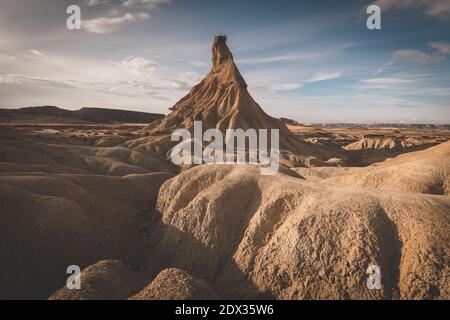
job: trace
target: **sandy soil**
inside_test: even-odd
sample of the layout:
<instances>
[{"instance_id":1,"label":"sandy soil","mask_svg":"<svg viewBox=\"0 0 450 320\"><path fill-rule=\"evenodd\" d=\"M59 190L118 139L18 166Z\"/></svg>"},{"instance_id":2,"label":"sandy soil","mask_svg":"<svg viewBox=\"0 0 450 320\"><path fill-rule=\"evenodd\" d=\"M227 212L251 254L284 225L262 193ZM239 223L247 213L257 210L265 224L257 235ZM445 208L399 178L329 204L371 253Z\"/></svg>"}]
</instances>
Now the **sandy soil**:
<instances>
[{"instance_id":1,"label":"sandy soil","mask_svg":"<svg viewBox=\"0 0 450 320\"><path fill-rule=\"evenodd\" d=\"M448 138L447 131L408 129L408 135L397 134L397 140L406 141L414 134L434 141L422 148L385 148L379 157L386 160L363 167L290 167L272 179L261 177L254 167L244 169L204 166L189 169L168 182L159 190L161 184L178 173L178 169L146 152L133 150L126 145L141 134L142 128L122 126L84 129L68 126L56 129L41 124L38 133L34 127L1 127L0 186L4 210L1 216L2 252L10 258L2 264L2 298L44 298L63 285L66 278L65 267L75 261L84 268L102 259L119 259L139 273L139 283L124 294L115 290L114 281L108 289L89 286L89 291L77 292L58 291L51 299L122 299L179 298L193 299L198 295L188 288L185 295L178 295L180 288L158 293L151 285L153 278L164 269L177 267L186 270L221 297L234 298L268 297L286 299L330 298L335 299L358 298L449 298L446 265L449 254L449 193L450 144L441 142ZM370 262L381 265L387 284L382 292L374 293L364 288L365 268ZM358 137L360 129L347 128L341 135ZM335 134L333 128L320 128L319 139L325 132ZM368 128L364 135L377 134L381 128ZM97 274L97 268L88 267L86 273ZM342 148L350 159L354 151ZM369 154L378 151L361 149ZM166 288L177 287L177 281Z\"/></svg>"}]
</instances>

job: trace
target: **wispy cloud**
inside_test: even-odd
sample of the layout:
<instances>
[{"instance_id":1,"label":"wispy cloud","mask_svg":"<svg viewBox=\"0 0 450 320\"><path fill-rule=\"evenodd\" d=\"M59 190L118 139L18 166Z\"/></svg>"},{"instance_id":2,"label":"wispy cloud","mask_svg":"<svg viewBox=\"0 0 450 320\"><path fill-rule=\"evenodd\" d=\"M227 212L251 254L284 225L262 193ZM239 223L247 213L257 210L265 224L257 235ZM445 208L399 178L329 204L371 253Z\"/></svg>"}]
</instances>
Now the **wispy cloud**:
<instances>
[{"instance_id":1,"label":"wispy cloud","mask_svg":"<svg viewBox=\"0 0 450 320\"><path fill-rule=\"evenodd\" d=\"M70 82L72 81L66 79L46 77L32 76L12 74L8 74L4 75L0 75L0 84L17 84L32 83L40 85L44 85L59 88L69 89L77 87Z\"/></svg>"},{"instance_id":2,"label":"wispy cloud","mask_svg":"<svg viewBox=\"0 0 450 320\"><path fill-rule=\"evenodd\" d=\"M440 96L450 96L450 88L440 87L436 88L432 88L427 91L431 94L432 94Z\"/></svg>"},{"instance_id":3,"label":"wispy cloud","mask_svg":"<svg viewBox=\"0 0 450 320\"><path fill-rule=\"evenodd\" d=\"M148 74L152 72L157 68L159 64L155 61L141 56L134 56L132 55L119 62L111 62L114 64L124 68L130 70L135 73Z\"/></svg>"},{"instance_id":4,"label":"wispy cloud","mask_svg":"<svg viewBox=\"0 0 450 320\"><path fill-rule=\"evenodd\" d=\"M91 7L100 5L107 4L111 1L107 0L85 0L84 2L86 5Z\"/></svg>"},{"instance_id":5,"label":"wispy cloud","mask_svg":"<svg viewBox=\"0 0 450 320\"><path fill-rule=\"evenodd\" d=\"M195 72L185 71L187 72L182 72L177 76L176 80L183 84L184 84L191 87L201 81L202 77L201 75Z\"/></svg>"},{"instance_id":6,"label":"wispy cloud","mask_svg":"<svg viewBox=\"0 0 450 320\"><path fill-rule=\"evenodd\" d=\"M173 90L187 90L201 80L201 76L195 72L185 71L176 73L171 71L169 75L163 73L160 69L166 69L169 67L162 65L157 61L141 56L136 56L132 55L118 62L111 61L112 64L129 72L127 73L122 73L123 79L114 79L118 82L115 86L116 91L121 89L132 88L143 90L154 93L157 92L161 93Z\"/></svg>"},{"instance_id":7,"label":"wispy cloud","mask_svg":"<svg viewBox=\"0 0 450 320\"><path fill-rule=\"evenodd\" d=\"M439 42L437 41L429 43L430 47L435 49L443 54L448 55L450 54L450 43L446 42Z\"/></svg>"},{"instance_id":8,"label":"wispy cloud","mask_svg":"<svg viewBox=\"0 0 450 320\"><path fill-rule=\"evenodd\" d=\"M30 49L29 52L36 56L41 56L39 57L46 56L44 53L38 50L32 49Z\"/></svg>"},{"instance_id":9,"label":"wispy cloud","mask_svg":"<svg viewBox=\"0 0 450 320\"><path fill-rule=\"evenodd\" d=\"M392 78L373 78L371 79L362 80L361 83L371 84L380 85L393 85L400 84L413 83L416 81L412 79Z\"/></svg>"},{"instance_id":10,"label":"wispy cloud","mask_svg":"<svg viewBox=\"0 0 450 320\"><path fill-rule=\"evenodd\" d=\"M439 18L445 20L450 20L450 1L446 0L378 0L374 3L380 6L381 10L400 9L410 9L412 8L422 10L425 14Z\"/></svg>"},{"instance_id":11,"label":"wispy cloud","mask_svg":"<svg viewBox=\"0 0 450 320\"><path fill-rule=\"evenodd\" d=\"M3 85L14 85L21 84L23 83L14 77L7 75L0 75L0 84Z\"/></svg>"},{"instance_id":12,"label":"wispy cloud","mask_svg":"<svg viewBox=\"0 0 450 320\"><path fill-rule=\"evenodd\" d=\"M297 83L281 83L279 84L274 84L271 86L270 87L271 90L276 91L283 91L294 90L303 87L303 84Z\"/></svg>"},{"instance_id":13,"label":"wispy cloud","mask_svg":"<svg viewBox=\"0 0 450 320\"><path fill-rule=\"evenodd\" d=\"M151 19L148 13L141 12L139 13L128 13L122 16L118 17L102 17L84 21L82 23L83 27L89 32L94 33L104 34L111 33L118 30L128 24L133 22Z\"/></svg>"},{"instance_id":14,"label":"wispy cloud","mask_svg":"<svg viewBox=\"0 0 450 320\"><path fill-rule=\"evenodd\" d=\"M51 101L59 101L60 105L74 103L79 97L88 95L90 101L84 104L92 106L119 106L137 102L143 106L150 104L156 105L155 110L162 112L184 95L191 87L200 81L201 76L194 72L186 72L175 70L148 57L137 55L131 55L117 61L107 60L102 61L75 58L68 60L56 55L42 57L39 64L24 56L20 58L25 67L21 70L28 73L12 73L0 72L0 90L6 90L18 92L25 90L33 90L44 93L42 96L46 103L58 104ZM161 100L171 101L160 105ZM34 104L33 99L28 99L29 103ZM60 89L73 89L70 94L67 90ZM83 68L73 67L83 65ZM72 98L67 100L69 94Z\"/></svg>"},{"instance_id":15,"label":"wispy cloud","mask_svg":"<svg viewBox=\"0 0 450 320\"><path fill-rule=\"evenodd\" d=\"M290 62L307 61L313 59L319 58L335 54L340 51L347 49L353 46L352 44L345 44L335 48L327 49L314 52L296 52L285 54L268 56L264 57L259 57L247 59L242 59L235 61L239 64L262 64L267 63Z\"/></svg>"},{"instance_id":16,"label":"wispy cloud","mask_svg":"<svg viewBox=\"0 0 450 320\"><path fill-rule=\"evenodd\" d=\"M109 11L109 15L114 14L114 16L105 16L83 21L82 25L88 32L93 33L105 34L114 32L129 24L134 22L147 20L151 17L149 12L158 9L160 5L170 3L170 0L120 0L121 7L132 8L138 8L140 12L126 13L121 16L117 16L121 10L115 6L114 9ZM92 7L109 4L113 5L112 1L106 0L85 0L85 4Z\"/></svg>"},{"instance_id":17,"label":"wispy cloud","mask_svg":"<svg viewBox=\"0 0 450 320\"><path fill-rule=\"evenodd\" d=\"M340 72L320 72L313 75L309 80L308 78L307 82L316 82L334 79L340 77L341 77L342 73Z\"/></svg>"},{"instance_id":18,"label":"wispy cloud","mask_svg":"<svg viewBox=\"0 0 450 320\"><path fill-rule=\"evenodd\" d=\"M445 55L440 52L425 52L421 50L418 50L408 49L406 50L399 50L394 53L394 58L407 59L412 60L420 62L434 62L439 61L445 59Z\"/></svg>"},{"instance_id":19,"label":"wispy cloud","mask_svg":"<svg viewBox=\"0 0 450 320\"><path fill-rule=\"evenodd\" d=\"M389 61L384 64L373 73L376 75L377 75L384 72L387 69L391 66L394 65L394 61L392 60L390 61Z\"/></svg>"},{"instance_id":20,"label":"wispy cloud","mask_svg":"<svg viewBox=\"0 0 450 320\"><path fill-rule=\"evenodd\" d=\"M153 9L157 8L159 5L163 4L167 4L171 2L171 0L120 0L120 1L124 7L130 7L141 6ZM91 6L92 7L102 5L109 4L113 1L107 0L85 0L84 2L87 6Z\"/></svg>"},{"instance_id":21,"label":"wispy cloud","mask_svg":"<svg viewBox=\"0 0 450 320\"><path fill-rule=\"evenodd\" d=\"M266 57L254 58L237 60L236 62L239 64L261 64L266 63L287 62L298 61L321 56L321 54L319 53L312 53L310 54L295 54L275 55Z\"/></svg>"},{"instance_id":22,"label":"wispy cloud","mask_svg":"<svg viewBox=\"0 0 450 320\"><path fill-rule=\"evenodd\" d=\"M197 67L205 68L209 66L209 65L203 62L199 61L190 61L190 64Z\"/></svg>"},{"instance_id":23,"label":"wispy cloud","mask_svg":"<svg viewBox=\"0 0 450 320\"><path fill-rule=\"evenodd\" d=\"M428 51L428 52L420 50L415 49L399 50L393 53L395 58L412 60L420 62L435 62L440 61L446 58L446 56L450 54L450 43L444 42L431 42L429 44L430 48L435 49L432 51Z\"/></svg>"},{"instance_id":24,"label":"wispy cloud","mask_svg":"<svg viewBox=\"0 0 450 320\"><path fill-rule=\"evenodd\" d=\"M128 7L138 6L142 6L152 9L158 8L157 7L162 4L166 4L170 3L170 0L122 0L123 4L123 6Z\"/></svg>"}]
</instances>

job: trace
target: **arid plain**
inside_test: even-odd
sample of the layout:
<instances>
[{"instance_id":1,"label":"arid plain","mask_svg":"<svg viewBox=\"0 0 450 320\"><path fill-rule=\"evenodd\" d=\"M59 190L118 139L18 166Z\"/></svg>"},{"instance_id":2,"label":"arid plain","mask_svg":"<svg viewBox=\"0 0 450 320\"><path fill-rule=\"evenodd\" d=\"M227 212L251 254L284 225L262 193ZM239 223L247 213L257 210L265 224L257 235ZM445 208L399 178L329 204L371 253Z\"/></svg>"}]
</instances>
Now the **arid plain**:
<instances>
[{"instance_id":1,"label":"arid plain","mask_svg":"<svg viewBox=\"0 0 450 320\"><path fill-rule=\"evenodd\" d=\"M206 77L172 108L168 116L101 109L62 110L53 106L0 111L0 188L1 206L0 225L2 261L0 268L0 298L77 299L225 299L261 298L282 299L449 299L450 213L450 127L445 125L335 124L306 124L292 120L272 118L253 100L226 44L226 38L218 36L212 45L213 67ZM177 128L192 129L193 121L202 121L205 128L280 129L280 170L276 176L263 176L255 165L202 165L180 168L169 162L168 154L174 145L169 134ZM82 290L70 290L65 287L68 265L79 265L82 269ZM380 266L383 288L371 291L366 285L368 265Z\"/></svg>"}]
</instances>

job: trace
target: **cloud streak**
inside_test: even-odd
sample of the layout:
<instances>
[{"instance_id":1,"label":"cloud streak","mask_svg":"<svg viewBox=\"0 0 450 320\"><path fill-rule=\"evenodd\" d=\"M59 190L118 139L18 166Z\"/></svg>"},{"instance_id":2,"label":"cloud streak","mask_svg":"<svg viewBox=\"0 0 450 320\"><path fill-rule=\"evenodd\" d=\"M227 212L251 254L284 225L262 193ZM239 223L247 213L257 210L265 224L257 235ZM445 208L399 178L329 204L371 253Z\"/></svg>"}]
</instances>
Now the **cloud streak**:
<instances>
[{"instance_id":1,"label":"cloud streak","mask_svg":"<svg viewBox=\"0 0 450 320\"><path fill-rule=\"evenodd\" d=\"M340 72L319 72L314 75L309 79L306 81L310 83L315 82L317 82L324 81L334 79L341 77L342 73Z\"/></svg>"},{"instance_id":2,"label":"cloud streak","mask_svg":"<svg viewBox=\"0 0 450 320\"><path fill-rule=\"evenodd\" d=\"M395 58L417 61L418 62L435 62L443 60L450 54L450 43L446 42L432 42L428 44L430 48L435 49L432 51L428 51L428 52L420 50L415 49L399 50L393 53Z\"/></svg>"},{"instance_id":3,"label":"cloud streak","mask_svg":"<svg viewBox=\"0 0 450 320\"><path fill-rule=\"evenodd\" d=\"M146 7L150 9L154 9L158 8L161 4L166 4L170 3L170 0L122 0L123 4L123 6L127 7L142 6Z\"/></svg>"},{"instance_id":4,"label":"cloud streak","mask_svg":"<svg viewBox=\"0 0 450 320\"><path fill-rule=\"evenodd\" d=\"M110 3L109 2L109 0L85 0L84 2L87 6L92 7L101 5L106 4Z\"/></svg>"},{"instance_id":5,"label":"cloud streak","mask_svg":"<svg viewBox=\"0 0 450 320\"><path fill-rule=\"evenodd\" d=\"M323 57L332 55L343 50L345 50L353 46L352 44L345 44L338 47L309 53L296 52L287 54L275 55L263 57L246 59L242 59L235 61L239 64L250 64L248 65L257 64L274 63L306 61Z\"/></svg>"},{"instance_id":6,"label":"cloud streak","mask_svg":"<svg viewBox=\"0 0 450 320\"><path fill-rule=\"evenodd\" d=\"M7 74L5 75L0 75L0 84L13 85L21 85L25 83L32 83L40 85L44 85L52 87L68 89L76 88L76 86L69 80L58 78L45 77L33 76L22 75L12 74Z\"/></svg>"},{"instance_id":7,"label":"cloud streak","mask_svg":"<svg viewBox=\"0 0 450 320\"><path fill-rule=\"evenodd\" d=\"M391 85L402 84L413 83L416 81L411 79L393 78L373 78L371 79L362 80L361 83L371 84L378 85Z\"/></svg>"},{"instance_id":8,"label":"cloud streak","mask_svg":"<svg viewBox=\"0 0 450 320\"><path fill-rule=\"evenodd\" d=\"M297 83L282 83L280 84L274 84L271 86L270 87L271 90L276 91L285 91L294 90L303 87L303 84Z\"/></svg>"},{"instance_id":9,"label":"cloud streak","mask_svg":"<svg viewBox=\"0 0 450 320\"><path fill-rule=\"evenodd\" d=\"M44 53L38 50L32 49L30 49L29 52L36 56L42 57L47 55L44 54Z\"/></svg>"},{"instance_id":10,"label":"cloud streak","mask_svg":"<svg viewBox=\"0 0 450 320\"><path fill-rule=\"evenodd\" d=\"M118 17L102 17L84 21L83 20L82 25L88 32L93 33L105 34L114 32L118 30L128 24L133 22L146 20L150 19L150 15L147 13L141 12L139 13L126 13L125 15Z\"/></svg>"},{"instance_id":11,"label":"cloud streak","mask_svg":"<svg viewBox=\"0 0 450 320\"><path fill-rule=\"evenodd\" d=\"M391 10L398 9L396 10L414 9L418 9L422 11L426 14L446 21L450 20L450 1L446 0L378 0L373 3L377 5L383 10Z\"/></svg>"},{"instance_id":12,"label":"cloud streak","mask_svg":"<svg viewBox=\"0 0 450 320\"><path fill-rule=\"evenodd\" d=\"M111 62L114 64L126 69L130 70L135 73L140 74L149 74L153 72L159 65L156 61L140 56L134 56L132 55L119 62Z\"/></svg>"},{"instance_id":13,"label":"cloud streak","mask_svg":"<svg viewBox=\"0 0 450 320\"><path fill-rule=\"evenodd\" d=\"M434 62L439 61L445 59L445 55L440 52L425 52L421 50L418 50L408 49L406 50L399 50L394 53L394 57L396 58L416 61L419 62Z\"/></svg>"}]
</instances>

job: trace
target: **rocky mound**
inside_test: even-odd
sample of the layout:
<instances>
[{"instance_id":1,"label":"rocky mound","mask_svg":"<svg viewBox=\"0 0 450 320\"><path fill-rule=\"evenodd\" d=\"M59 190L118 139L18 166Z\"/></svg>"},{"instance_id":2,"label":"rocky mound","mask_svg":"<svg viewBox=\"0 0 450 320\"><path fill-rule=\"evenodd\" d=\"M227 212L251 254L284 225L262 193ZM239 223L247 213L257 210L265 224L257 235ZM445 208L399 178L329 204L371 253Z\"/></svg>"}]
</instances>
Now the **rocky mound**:
<instances>
[{"instance_id":1,"label":"rocky mound","mask_svg":"<svg viewBox=\"0 0 450 320\"><path fill-rule=\"evenodd\" d=\"M372 191L350 186L340 186L329 184L315 184L281 172L275 176L261 176L257 167L247 166L203 165L188 170L164 183L158 196L158 208L162 217L161 239L151 252L149 264L158 270L175 266L189 271L193 276L205 279L216 291L229 298L252 298L264 296L280 299L388 299L392 298L413 299L448 299L450 295L447 268L449 249L450 202L448 198L420 194ZM366 286L368 265L377 265L381 269L383 289L370 291ZM154 256L160 257L158 265L154 265Z\"/></svg>"},{"instance_id":2,"label":"rocky mound","mask_svg":"<svg viewBox=\"0 0 450 320\"><path fill-rule=\"evenodd\" d=\"M67 276L65 272L67 266L74 264L84 267L102 259L119 259L134 266L141 264L145 249L149 242L150 217L155 206L157 193L162 182L174 175L167 173L160 173L166 169L173 172L174 168L164 161L148 154L121 147L92 147L67 143L62 139L58 141L8 128L0 127L0 200L2 207L0 218L0 251L6 258L0 265L0 298L45 298L63 283Z\"/></svg>"},{"instance_id":3,"label":"rocky mound","mask_svg":"<svg viewBox=\"0 0 450 320\"><path fill-rule=\"evenodd\" d=\"M399 139L395 137L365 137L360 140L349 144L342 148L349 151L360 150L399 150L411 148L428 142L424 141L420 141L416 139Z\"/></svg>"},{"instance_id":4,"label":"rocky mound","mask_svg":"<svg viewBox=\"0 0 450 320\"><path fill-rule=\"evenodd\" d=\"M90 266L83 270L80 276L81 285L81 289L77 290L69 290L66 286L60 289L50 296L48 300L122 300L127 298L141 289L144 279L130 268L117 260L104 260Z\"/></svg>"},{"instance_id":5,"label":"rocky mound","mask_svg":"<svg viewBox=\"0 0 450 320\"><path fill-rule=\"evenodd\" d=\"M318 175L326 179L323 183L331 183L349 185L356 185L368 188L374 188L404 192L414 192L441 195L450 195L450 142L446 142L439 145L420 151L400 155L395 158L384 161L365 168L342 168L328 169L324 168L310 169L296 169L300 175L309 174L305 171L311 171L322 172Z\"/></svg>"},{"instance_id":6,"label":"rocky mound","mask_svg":"<svg viewBox=\"0 0 450 320\"><path fill-rule=\"evenodd\" d=\"M217 295L204 280L200 280L195 278L187 272L183 270L174 268L166 269L160 272L156 278L145 288L140 292L129 299L135 300L201 300L218 299Z\"/></svg>"},{"instance_id":7,"label":"rocky mound","mask_svg":"<svg viewBox=\"0 0 450 320\"><path fill-rule=\"evenodd\" d=\"M0 142L2 149L0 156L0 168L2 172L31 172L96 174L114 176L124 176L130 174L148 174L158 172L176 172L178 168L154 155L144 152L130 149L120 144L113 147L107 147L115 142L119 143L125 139L112 137L109 139L99 138L95 146L73 145L63 140L60 144L52 140L41 139L33 135L26 134L19 131L6 128L0 128Z\"/></svg>"}]
</instances>

